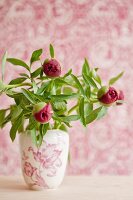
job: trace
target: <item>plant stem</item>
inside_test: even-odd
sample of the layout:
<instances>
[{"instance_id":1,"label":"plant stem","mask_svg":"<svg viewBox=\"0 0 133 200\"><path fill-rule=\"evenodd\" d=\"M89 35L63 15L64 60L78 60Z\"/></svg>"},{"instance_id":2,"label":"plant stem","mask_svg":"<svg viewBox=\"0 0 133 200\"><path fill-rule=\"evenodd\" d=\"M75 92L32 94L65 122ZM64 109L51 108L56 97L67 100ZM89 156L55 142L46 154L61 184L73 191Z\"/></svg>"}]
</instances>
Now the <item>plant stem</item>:
<instances>
[{"instance_id":1,"label":"plant stem","mask_svg":"<svg viewBox=\"0 0 133 200\"><path fill-rule=\"evenodd\" d=\"M78 106L78 104L77 104L71 108L68 112L68 115L74 111L74 109L75 111Z\"/></svg>"},{"instance_id":2,"label":"plant stem","mask_svg":"<svg viewBox=\"0 0 133 200\"><path fill-rule=\"evenodd\" d=\"M31 86L31 84L29 83L24 83L22 84L18 84L10 85L6 85L6 88L9 89L10 89L23 86Z\"/></svg>"}]
</instances>

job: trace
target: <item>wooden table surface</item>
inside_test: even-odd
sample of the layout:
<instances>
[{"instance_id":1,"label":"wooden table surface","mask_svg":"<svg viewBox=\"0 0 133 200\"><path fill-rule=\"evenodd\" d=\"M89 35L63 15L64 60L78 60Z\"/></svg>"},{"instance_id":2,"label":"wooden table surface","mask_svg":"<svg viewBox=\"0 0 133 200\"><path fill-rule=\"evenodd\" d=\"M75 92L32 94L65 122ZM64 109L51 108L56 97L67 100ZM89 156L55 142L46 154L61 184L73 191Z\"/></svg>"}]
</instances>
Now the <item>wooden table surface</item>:
<instances>
[{"instance_id":1,"label":"wooden table surface","mask_svg":"<svg viewBox=\"0 0 133 200\"><path fill-rule=\"evenodd\" d=\"M133 177L103 177L98 177L68 176L65 178L63 183L58 189L54 190L49 190L37 191L29 190L25 184L21 176L19 177L12 177L8 176L6 177L0 176L0 200L133 200Z\"/></svg>"}]
</instances>

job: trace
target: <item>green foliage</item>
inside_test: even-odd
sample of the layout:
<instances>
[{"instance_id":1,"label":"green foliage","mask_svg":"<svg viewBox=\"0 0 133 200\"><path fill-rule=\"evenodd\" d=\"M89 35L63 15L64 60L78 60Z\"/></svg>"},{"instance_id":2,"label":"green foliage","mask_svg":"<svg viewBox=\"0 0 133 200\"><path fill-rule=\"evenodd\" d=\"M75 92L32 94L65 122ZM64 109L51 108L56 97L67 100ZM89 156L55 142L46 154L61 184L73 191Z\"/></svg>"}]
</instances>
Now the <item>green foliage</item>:
<instances>
[{"instance_id":1,"label":"green foliage","mask_svg":"<svg viewBox=\"0 0 133 200\"><path fill-rule=\"evenodd\" d=\"M7 62L10 62L11 64L21 66L25 68L29 71L30 71L30 69L28 65L23 61L19 59L13 58L7 58Z\"/></svg>"},{"instance_id":2,"label":"green foliage","mask_svg":"<svg viewBox=\"0 0 133 200\"><path fill-rule=\"evenodd\" d=\"M84 74L89 75L90 69L89 64L86 58L85 57L84 63L82 69L82 74Z\"/></svg>"},{"instance_id":3,"label":"green foliage","mask_svg":"<svg viewBox=\"0 0 133 200\"><path fill-rule=\"evenodd\" d=\"M52 45L53 44L50 44L49 49L51 57L52 58L54 58L54 49Z\"/></svg>"},{"instance_id":4,"label":"green foliage","mask_svg":"<svg viewBox=\"0 0 133 200\"><path fill-rule=\"evenodd\" d=\"M18 131L20 126L21 126L23 115L23 113L21 113L14 121L10 130L10 137L12 141L14 141L16 136L17 131Z\"/></svg>"},{"instance_id":5,"label":"green foliage","mask_svg":"<svg viewBox=\"0 0 133 200\"><path fill-rule=\"evenodd\" d=\"M37 122L34 118L33 115L30 115L29 119L29 123L26 129L28 130L32 130L32 129L36 128L38 123Z\"/></svg>"},{"instance_id":6,"label":"green foliage","mask_svg":"<svg viewBox=\"0 0 133 200\"><path fill-rule=\"evenodd\" d=\"M86 85L91 86L94 88L98 88L95 82L92 77L88 76L90 75L83 74L83 78L85 82Z\"/></svg>"},{"instance_id":7,"label":"green foliage","mask_svg":"<svg viewBox=\"0 0 133 200\"><path fill-rule=\"evenodd\" d=\"M71 75L72 71L72 69L71 69L64 75L64 79L65 78Z\"/></svg>"},{"instance_id":8,"label":"green foliage","mask_svg":"<svg viewBox=\"0 0 133 200\"><path fill-rule=\"evenodd\" d=\"M2 109L1 111L0 109L0 128L2 124L3 124L6 113L7 110L6 109Z\"/></svg>"},{"instance_id":9,"label":"green foliage","mask_svg":"<svg viewBox=\"0 0 133 200\"><path fill-rule=\"evenodd\" d=\"M32 53L30 60L30 67L23 61L19 59L13 58L7 58L7 53L4 54L2 61L2 82L0 79L0 94L5 93L6 95L14 100L14 104L10 105L7 109L0 109L0 127L3 128L7 123L11 123L10 136L13 142L17 133L21 133L27 131L31 136L34 144L38 147L40 147L46 134L47 130L52 129L59 129L67 132L67 128L71 128L71 122L75 121L80 120L84 127L96 120L98 120L106 115L108 107L104 106L100 106L98 98L101 93L105 88L102 84L102 80L98 74L98 68L91 68L86 58L85 57L84 63L82 69L82 74L78 76L72 73L72 69L60 77L52 78L47 77L43 72L42 65L32 71L31 67L34 62L39 61L43 64L47 59L45 57L45 61L41 61L40 57L42 53L42 49L38 49ZM42 124L36 121L33 111L35 107L35 104L42 103L50 103L52 107L52 120L44 124ZM24 73L20 73L17 78L10 81L8 85L3 82L5 71L6 61L11 63L11 64L20 66L28 70ZM123 74L123 72L111 79L110 78L109 84L111 85L115 83ZM54 49L51 43L49 49L51 58L55 57ZM23 125L26 123L26 126Z\"/></svg>"},{"instance_id":10,"label":"green foliage","mask_svg":"<svg viewBox=\"0 0 133 200\"><path fill-rule=\"evenodd\" d=\"M121 73L117 75L117 76L110 79L109 81L109 85L112 85L123 76L124 72L121 72Z\"/></svg>"},{"instance_id":11,"label":"green foliage","mask_svg":"<svg viewBox=\"0 0 133 200\"><path fill-rule=\"evenodd\" d=\"M22 92L25 97L33 104L36 104L36 100L34 98L34 94L31 94L33 93L25 89L22 89Z\"/></svg>"},{"instance_id":12,"label":"green foliage","mask_svg":"<svg viewBox=\"0 0 133 200\"><path fill-rule=\"evenodd\" d=\"M86 118L86 124L88 124L94 121L95 119L96 121L96 119L98 116L98 114L99 116L102 109L102 107L100 107L96 109L91 112Z\"/></svg>"},{"instance_id":13,"label":"green foliage","mask_svg":"<svg viewBox=\"0 0 133 200\"><path fill-rule=\"evenodd\" d=\"M78 115L70 115L68 116L60 117L59 119L63 122L68 122L68 123L72 121L76 121L80 119L80 116Z\"/></svg>"},{"instance_id":14,"label":"green foliage","mask_svg":"<svg viewBox=\"0 0 133 200\"><path fill-rule=\"evenodd\" d=\"M36 128L33 128L30 132L32 138L33 144L36 144L34 145L38 146L37 141Z\"/></svg>"},{"instance_id":15,"label":"green foliage","mask_svg":"<svg viewBox=\"0 0 133 200\"><path fill-rule=\"evenodd\" d=\"M39 75L41 74L42 68L43 67L40 67L37 69L32 73L31 74L31 78L35 78Z\"/></svg>"},{"instance_id":16,"label":"green foliage","mask_svg":"<svg viewBox=\"0 0 133 200\"><path fill-rule=\"evenodd\" d=\"M40 57L42 53L42 49L39 49L33 52L31 57L30 64L32 65L33 62L40 60Z\"/></svg>"},{"instance_id":17,"label":"green foliage","mask_svg":"<svg viewBox=\"0 0 133 200\"><path fill-rule=\"evenodd\" d=\"M97 73L97 70L96 69L92 69L89 74L101 87L102 82L100 77Z\"/></svg>"},{"instance_id":18,"label":"green foliage","mask_svg":"<svg viewBox=\"0 0 133 200\"><path fill-rule=\"evenodd\" d=\"M67 107L65 101L56 101L58 102L54 101L52 105L53 105L53 108L56 113L57 111L57 114L63 114L67 109Z\"/></svg>"},{"instance_id":19,"label":"green foliage","mask_svg":"<svg viewBox=\"0 0 133 200\"><path fill-rule=\"evenodd\" d=\"M71 75L77 86L78 89L79 87L79 90L83 96L84 94L84 90L80 82L76 76L72 74Z\"/></svg>"},{"instance_id":20,"label":"green foliage","mask_svg":"<svg viewBox=\"0 0 133 200\"><path fill-rule=\"evenodd\" d=\"M79 114L81 119L81 123L82 122L85 127L86 125L85 119L84 108L84 99L85 98L81 97L79 103Z\"/></svg>"},{"instance_id":21,"label":"green foliage","mask_svg":"<svg viewBox=\"0 0 133 200\"><path fill-rule=\"evenodd\" d=\"M80 94L74 93L70 94L72 95L59 94L61 95L51 95L50 97L54 100L56 101L61 100L67 100L74 99L80 96L78 95Z\"/></svg>"},{"instance_id":22,"label":"green foliage","mask_svg":"<svg viewBox=\"0 0 133 200\"><path fill-rule=\"evenodd\" d=\"M63 87L63 94L71 95L73 93L73 89L70 87Z\"/></svg>"},{"instance_id":23,"label":"green foliage","mask_svg":"<svg viewBox=\"0 0 133 200\"><path fill-rule=\"evenodd\" d=\"M2 58L2 81L4 81L5 68L6 64L7 56L7 52L5 52Z\"/></svg>"},{"instance_id":24,"label":"green foliage","mask_svg":"<svg viewBox=\"0 0 133 200\"><path fill-rule=\"evenodd\" d=\"M22 83L27 79L25 78L21 77L23 78L19 77L21 78L12 79L14 80L10 81L9 85L12 85Z\"/></svg>"}]
</instances>

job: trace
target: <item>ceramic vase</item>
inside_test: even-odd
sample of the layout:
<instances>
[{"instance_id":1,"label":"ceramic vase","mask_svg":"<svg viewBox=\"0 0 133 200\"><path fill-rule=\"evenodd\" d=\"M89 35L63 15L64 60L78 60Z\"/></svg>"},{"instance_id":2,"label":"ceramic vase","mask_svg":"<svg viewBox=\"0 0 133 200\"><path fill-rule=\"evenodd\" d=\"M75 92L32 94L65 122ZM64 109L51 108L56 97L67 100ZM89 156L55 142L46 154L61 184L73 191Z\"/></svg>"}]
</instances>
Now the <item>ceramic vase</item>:
<instances>
[{"instance_id":1,"label":"ceramic vase","mask_svg":"<svg viewBox=\"0 0 133 200\"><path fill-rule=\"evenodd\" d=\"M20 134L19 141L20 139L20 147L21 159L22 171L24 179L27 185L32 189L53 189L58 188L58 186L62 183L65 173L68 158L69 144L69 137L68 133L65 132L60 130L48 130L43 139L43 140L42 144L40 148L37 148L33 143L30 133L28 132Z\"/></svg>"}]
</instances>

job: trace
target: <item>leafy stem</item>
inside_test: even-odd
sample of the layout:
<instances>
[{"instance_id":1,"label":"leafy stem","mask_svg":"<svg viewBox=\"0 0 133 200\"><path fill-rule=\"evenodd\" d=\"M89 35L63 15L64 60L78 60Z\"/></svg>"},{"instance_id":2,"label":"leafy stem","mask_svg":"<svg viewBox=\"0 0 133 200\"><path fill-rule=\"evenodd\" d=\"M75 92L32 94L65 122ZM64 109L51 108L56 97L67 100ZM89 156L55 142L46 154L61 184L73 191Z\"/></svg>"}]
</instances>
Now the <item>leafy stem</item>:
<instances>
[{"instance_id":1,"label":"leafy stem","mask_svg":"<svg viewBox=\"0 0 133 200\"><path fill-rule=\"evenodd\" d=\"M68 116L70 114L78 108L78 104L77 104L71 108L68 112Z\"/></svg>"}]
</instances>

